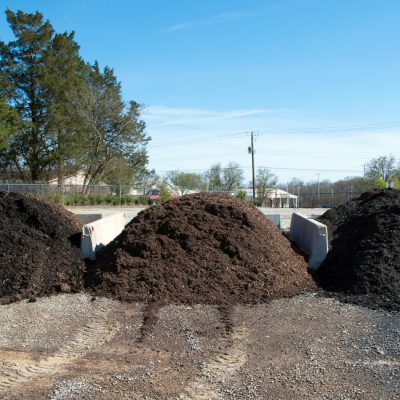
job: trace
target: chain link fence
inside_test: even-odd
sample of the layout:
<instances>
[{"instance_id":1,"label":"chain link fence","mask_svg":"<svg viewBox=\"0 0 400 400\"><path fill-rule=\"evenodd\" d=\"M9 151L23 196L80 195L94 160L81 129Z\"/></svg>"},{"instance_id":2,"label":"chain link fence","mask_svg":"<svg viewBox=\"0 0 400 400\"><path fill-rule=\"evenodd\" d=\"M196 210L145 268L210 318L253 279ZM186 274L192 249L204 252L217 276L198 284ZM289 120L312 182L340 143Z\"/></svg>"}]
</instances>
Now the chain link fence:
<instances>
[{"instance_id":1,"label":"chain link fence","mask_svg":"<svg viewBox=\"0 0 400 400\"><path fill-rule=\"evenodd\" d=\"M330 208L338 206L343 204L358 197L363 193L359 192L354 192L350 190L348 191L336 192L332 191L328 192L308 192L302 193L301 191L298 195L298 207L305 208Z\"/></svg>"},{"instance_id":2,"label":"chain link fence","mask_svg":"<svg viewBox=\"0 0 400 400\"><path fill-rule=\"evenodd\" d=\"M102 204L117 205L140 204L147 204L148 199L147 196L142 195L140 191L129 186L113 185L91 185L87 187L80 185L59 185L44 183L16 183L0 182L0 191L20 193L31 195L57 202L64 205L87 205Z\"/></svg>"},{"instance_id":3,"label":"chain link fence","mask_svg":"<svg viewBox=\"0 0 400 400\"><path fill-rule=\"evenodd\" d=\"M59 185L44 183L18 183L0 182L0 191L21 193L33 195L57 202L64 205L93 205L97 204L112 205L131 205L148 204L149 199L142 191L129 186L113 185L90 185L87 189L80 185ZM348 201L359 196L361 193L350 190L339 192L330 191L328 192L308 192L301 190L297 190L293 197L267 198L262 201L257 199L256 204L262 206L268 207L311 208L330 208L343 204ZM219 192L238 196L239 190L227 192ZM251 201L251 198L246 198Z\"/></svg>"}]
</instances>

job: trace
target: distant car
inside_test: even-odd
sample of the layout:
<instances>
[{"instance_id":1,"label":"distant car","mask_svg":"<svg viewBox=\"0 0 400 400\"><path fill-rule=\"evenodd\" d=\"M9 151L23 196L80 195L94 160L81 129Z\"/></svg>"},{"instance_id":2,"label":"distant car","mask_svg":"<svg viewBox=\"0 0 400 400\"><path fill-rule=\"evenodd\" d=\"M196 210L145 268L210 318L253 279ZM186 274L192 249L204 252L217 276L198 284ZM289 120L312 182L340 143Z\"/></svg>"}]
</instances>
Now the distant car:
<instances>
[{"instance_id":1,"label":"distant car","mask_svg":"<svg viewBox=\"0 0 400 400\"><path fill-rule=\"evenodd\" d=\"M149 205L156 204L160 201L161 196L161 192L160 189L151 189L147 194ZM172 199L180 197L181 196L177 193L172 193L171 196Z\"/></svg>"},{"instance_id":2,"label":"distant car","mask_svg":"<svg viewBox=\"0 0 400 400\"><path fill-rule=\"evenodd\" d=\"M147 194L149 204L155 204L159 201L161 196L160 194L160 190L158 189L151 189Z\"/></svg>"}]
</instances>

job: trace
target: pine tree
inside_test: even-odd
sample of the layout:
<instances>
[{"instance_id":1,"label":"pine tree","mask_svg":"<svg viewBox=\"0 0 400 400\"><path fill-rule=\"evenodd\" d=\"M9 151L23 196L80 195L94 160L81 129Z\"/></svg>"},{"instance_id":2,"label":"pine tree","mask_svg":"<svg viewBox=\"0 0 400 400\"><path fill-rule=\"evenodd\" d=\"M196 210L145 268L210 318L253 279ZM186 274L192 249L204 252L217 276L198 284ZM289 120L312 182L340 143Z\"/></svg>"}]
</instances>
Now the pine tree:
<instances>
[{"instance_id":1,"label":"pine tree","mask_svg":"<svg viewBox=\"0 0 400 400\"><path fill-rule=\"evenodd\" d=\"M16 129L19 123L18 116L14 109L10 108L4 99L0 99L0 151L6 148L9 140L11 140L12 136Z\"/></svg>"},{"instance_id":2,"label":"pine tree","mask_svg":"<svg viewBox=\"0 0 400 400\"><path fill-rule=\"evenodd\" d=\"M41 13L29 14L20 11L14 12L6 10L7 20L17 40L0 46L0 79L3 89L1 95L5 96L9 106L17 112L22 122L9 142L4 155L20 172L21 178L33 181L40 180L56 168L60 184L63 178L65 163L74 164L79 147L79 121L76 117L77 97L84 82L84 77L87 72L87 67L79 55L79 46L74 40L74 33L55 34L50 22L44 20Z\"/></svg>"},{"instance_id":3,"label":"pine tree","mask_svg":"<svg viewBox=\"0 0 400 400\"><path fill-rule=\"evenodd\" d=\"M17 40L1 46L0 51L0 79L10 106L17 111L23 123L10 142L8 150L8 156L22 175L26 166L29 170L30 180L34 181L39 179L43 170L51 163L48 135L48 116L45 102L46 94L46 88L44 84L44 78L46 70L45 58L54 31L49 21L43 21L43 17L40 13L26 14L21 11L15 13L10 10L6 10L7 20Z\"/></svg>"},{"instance_id":4,"label":"pine tree","mask_svg":"<svg viewBox=\"0 0 400 400\"><path fill-rule=\"evenodd\" d=\"M84 84L84 77L87 72L87 67L79 55L79 46L74 40L74 32L70 34L56 34L52 40L46 55L46 63L47 67L44 79L47 90L46 97L46 104L48 111L49 137L52 143L52 160L55 166L57 172L58 184L62 184L64 176L65 164L76 169L76 161L81 150L81 142L80 121L77 117L78 97Z\"/></svg>"}]
</instances>

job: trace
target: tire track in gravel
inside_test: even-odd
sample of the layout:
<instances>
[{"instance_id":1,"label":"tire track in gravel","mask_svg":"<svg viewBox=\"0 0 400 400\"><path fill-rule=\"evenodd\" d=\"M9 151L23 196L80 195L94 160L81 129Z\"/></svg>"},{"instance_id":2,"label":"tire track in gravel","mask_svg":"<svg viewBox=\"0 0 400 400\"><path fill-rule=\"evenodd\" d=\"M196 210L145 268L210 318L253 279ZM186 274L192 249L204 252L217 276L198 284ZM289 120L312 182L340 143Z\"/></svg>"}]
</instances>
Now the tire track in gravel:
<instances>
[{"instance_id":1,"label":"tire track in gravel","mask_svg":"<svg viewBox=\"0 0 400 400\"><path fill-rule=\"evenodd\" d=\"M243 326L235 328L231 318L232 310L231 306L222 306L218 308L221 321L224 325L225 329L221 342L226 344L227 351L218 354L206 363L201 370L201 375L195 378L185 389L184 393L180 394L179 398L186 400L221 400L227 397L221 391L220 386L243 366L246 364L248 358L247 351L247 339L249 332L247 328Z\"/></svg>"},{"instance_id":2,"label":"tire track in gravel","mask_svg":"<svg viewBox=\"0 0 400 400\"><path fill-rule=\"evenodd\" d=\"M158 313L161 307L159 303L151 302L144 306L143 313L143 317L141 325L139 329L139 336L136 343L143 343L147 336L151 335L154 329L157 324L159 318Z\"/></svg>"},{"instance_id":3,"label":"tire track in gravel","mask_svg":"<svg viewBox=\"0 0 400 400\"><path fill-rule=\"evenodd\" d=\"M111 309L102 308L94 313L87 324L77 331L73 339L68 342L55 353L39 360L31 360L24 359L17 361L0 362L0 392L47 375L54 375L59 372L77 359L83 356L92 350L111 340L116 334L119 329L119 324L112 316Z\"/></svg>"},{"instance_id":4,"label":"tire track in gravel","mask_svg":"<svg viewBox=\"0 0 400 400\"><path fill-rule=\"evenodd\" d=\"M220 353L206 364L202 369L202 374L196 378L185 388L185 392L180 395L179 399L190 400L220 400L226 398L219 388L220 384L224 382L235 373L247 362L246 343L246 339L248 335L248 330L243 327L234 330L228 341L233 345L224 353Z\"/></svg>"},{"instance_id":5,"label":"tire track in gravel","mask_svg":"<svg viewBox=\"0 0 400 400\"><path fill-rule=\"evenodd\" d=\"M224 327L225 335L228 336L233 332L233 328L232 313L232 306L228 305L222 305L217 307L218 310L220 319Z\"/></svg>"}]
</instances>

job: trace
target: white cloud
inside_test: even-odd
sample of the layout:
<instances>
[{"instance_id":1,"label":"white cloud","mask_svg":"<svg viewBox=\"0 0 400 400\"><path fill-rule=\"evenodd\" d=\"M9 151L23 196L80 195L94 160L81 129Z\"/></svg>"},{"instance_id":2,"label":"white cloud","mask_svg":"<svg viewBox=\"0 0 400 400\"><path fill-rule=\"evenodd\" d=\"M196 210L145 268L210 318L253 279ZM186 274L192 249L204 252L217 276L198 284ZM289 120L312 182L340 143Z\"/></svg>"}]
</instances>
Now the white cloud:
<instances>
[{"instance_id":1,"label":"white cloud","mask_svg":"<svg viewBox=\"0 0 400 400\"><path fill-rule=\"evenodd\" d=\"M163 106L154 106L146 109L143 117L147 125L147 132L153 139L149 144L150 167L158 171L181 170L193 170L201 172L218 162L224 165L231 161L237 161L244 170L247 178L251 178L251 159L247 151L250 141L249 131L266 130L269 133L257 135L255 143L255 167L268 167L279 176L280 182L285 182L297 177L306 181L316 180L318 172L321 179L337 180L349 176L362 175L363 165L372 158L391 153L399 160L400 154L394 149L400 149L400 133L397 126L388 127L383 124L370 125L366 124L345 125L335 121L316 121L304 111L260 108L248 109L238 109L222 111L191 108L175 108ZM334 127L330 132L326 126Z\"/></svg>"},{"instance_id":2,"label":"white cloud","mask_svg":"<svg viewBox=\"0 0 400 400\"><path fill-rule=\"evenodd\" d=\"M152 106L145 109L143 115L149 127L153 128L167 126L197 125L197 127L202 126L209 128L209 123L226 122L232 120L242 119L246 117L281 112L287 110L269 109L258 108L254 109L240 109L225 111L218 111L202 109L178 108L174 108L162 106Z\"/></svg>"},{"instance_id":3,"label":"white cloud","mask_svg":"<svg viewBox=\"0 0 400 400\"><path fill-rule=\"evenodd\" d=\"M228 12L215 15L205 18L187 22L182 23L174 25L164 31L167 32L172 32L187 29L214 25L222 23L229 21L232 21L244 18L253 16L258 14L256 12L252 12Z\"/></svg>"}]
</instances>

